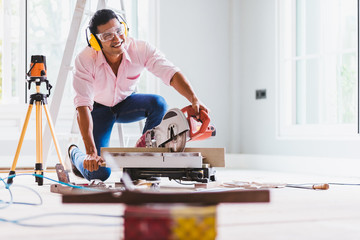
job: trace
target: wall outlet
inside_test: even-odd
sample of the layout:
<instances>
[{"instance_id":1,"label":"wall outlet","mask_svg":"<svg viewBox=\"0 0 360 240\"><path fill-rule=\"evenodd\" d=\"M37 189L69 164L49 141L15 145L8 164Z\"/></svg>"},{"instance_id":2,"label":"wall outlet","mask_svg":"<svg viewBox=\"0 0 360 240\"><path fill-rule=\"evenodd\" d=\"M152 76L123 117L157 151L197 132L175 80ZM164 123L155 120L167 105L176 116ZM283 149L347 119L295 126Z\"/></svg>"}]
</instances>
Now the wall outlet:
<instances>
[{"instance_id":1,"label":"wall outlet","mask_svg":"<svg viewBox=\"0 0 360 240\"><path fill-rule=\"evenodd\" d=\"M258 89L260 90L256 90L256 99L266 99L266 89Z\"/></svg>"}]
</instances>

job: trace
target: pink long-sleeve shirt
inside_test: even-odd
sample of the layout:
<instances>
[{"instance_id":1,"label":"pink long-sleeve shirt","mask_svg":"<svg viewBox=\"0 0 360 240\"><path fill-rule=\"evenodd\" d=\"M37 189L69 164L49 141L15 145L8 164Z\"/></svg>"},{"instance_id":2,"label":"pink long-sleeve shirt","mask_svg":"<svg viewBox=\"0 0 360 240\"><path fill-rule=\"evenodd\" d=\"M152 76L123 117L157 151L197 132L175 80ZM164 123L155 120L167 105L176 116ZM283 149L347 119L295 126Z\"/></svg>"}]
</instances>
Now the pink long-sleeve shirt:
<instances>
[{"instance_id":1,"label":"pink long-sleeve shirt","mask_svg":"<svg viewBox=\"0 0 360 240\"><path fill-rule=\"evenodd\" d=\"M73 87L75 91L74 104L76 108L82 106L88 106L92 111L94 101L103 105L111 107L122 101L134 92L141 73L145 68L163 81L166 85L170 85L170 81L174 74L180 70L176 67L168 60L155 48L148 43L144 41L127 38L127 42L124 48L123 58L118 70L117 77L107 62L102 51L96 51L88 46L79 53L75 60L75 72L73 78Z\"/></svg>"}]
</instances>

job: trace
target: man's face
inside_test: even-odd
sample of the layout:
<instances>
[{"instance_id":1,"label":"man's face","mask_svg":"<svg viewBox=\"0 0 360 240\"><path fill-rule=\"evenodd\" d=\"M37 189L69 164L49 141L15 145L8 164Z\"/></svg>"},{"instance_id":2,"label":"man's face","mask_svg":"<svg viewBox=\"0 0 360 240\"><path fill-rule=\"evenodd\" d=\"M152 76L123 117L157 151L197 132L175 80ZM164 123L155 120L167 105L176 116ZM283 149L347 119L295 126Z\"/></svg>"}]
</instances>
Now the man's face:
<instances>
[{"instance_id":1,"label":"man's face","mask_svg":"<svg viewBox=\"0 0 360 240\"><path fill-rule=\"evenodd\" d=\"M118 32L115 30L118 29L122 27L120 22L115 18L110 20L110 21L103 25L99 25L97 28L98 32L98 34L104 34L102 35L109 33L109 34L113 33L113 36L114 36L112 40L106 41L101 41L101 43L103 47L103 51L106 56L117 56L122 54L123 52L123 46L125 43L125 35L123 34L119 36L115 34L114 33Z\"/></svg>"}]
</instances>

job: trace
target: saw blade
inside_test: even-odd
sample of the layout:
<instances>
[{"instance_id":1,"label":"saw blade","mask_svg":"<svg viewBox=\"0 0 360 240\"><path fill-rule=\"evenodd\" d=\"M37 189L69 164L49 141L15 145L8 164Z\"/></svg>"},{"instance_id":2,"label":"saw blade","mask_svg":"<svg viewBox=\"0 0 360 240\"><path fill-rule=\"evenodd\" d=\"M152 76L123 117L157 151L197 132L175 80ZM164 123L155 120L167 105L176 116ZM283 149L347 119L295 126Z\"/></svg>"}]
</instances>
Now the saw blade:
<instances>
[{"instance_id":1,"label":"saw blade","mask_svg":"<svg viewBox=\"0 0 360 240\"><path fill-rule=\"evenodd\" d=\"M166 143L165 142L165 147L168 148L170 148L172 152L183 152L185 148L187 138L186 131L184 132L179 134L173 137L173 139Z\"/></svg>"}]
</instances>

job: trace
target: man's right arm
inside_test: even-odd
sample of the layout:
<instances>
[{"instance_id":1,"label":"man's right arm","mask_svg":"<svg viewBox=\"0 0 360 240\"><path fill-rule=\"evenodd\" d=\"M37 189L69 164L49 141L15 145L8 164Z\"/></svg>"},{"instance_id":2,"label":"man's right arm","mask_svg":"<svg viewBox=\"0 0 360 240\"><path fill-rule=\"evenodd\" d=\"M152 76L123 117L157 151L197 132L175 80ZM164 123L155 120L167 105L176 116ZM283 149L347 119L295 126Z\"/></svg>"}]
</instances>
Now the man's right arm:
<instances>
[{"instance_id":1,"label":"man's right arm","mask_svg":"<svg viewBox=\"0 0 360 240\"><path fill-rule=\"evenodd\" d=\"M98 156L93 135L93 123L91 113L89 107L85 106L81 106L77 108L77 118L80 131L82 136L86 151L86 156L83 164L85 169L87 169L90 171L94 171L98 170L99 166L100 163L103 162L102 158Z\"/></svg>"},{"instance_id":2,"label":"man's right arm","mask_svg":"<svg viewBox=\"0 0 360 240\"><path fill-rule=\"evenodd\" d=\"M73 83L73 87L76 94L74 98L74 104L77 110L77 118L79 127L83 140L86 150L86 156L83 162L84 168L90 171L97 170L102 159L97 155L97 151L93 135L93 123L91 113L91 108L93 104L94 93L93 84L94 79L93 74L93 70L95 62L96 55L92 49L87 47L76 57L75 62L75 69Z\"/></svg>"}]
</instances>

